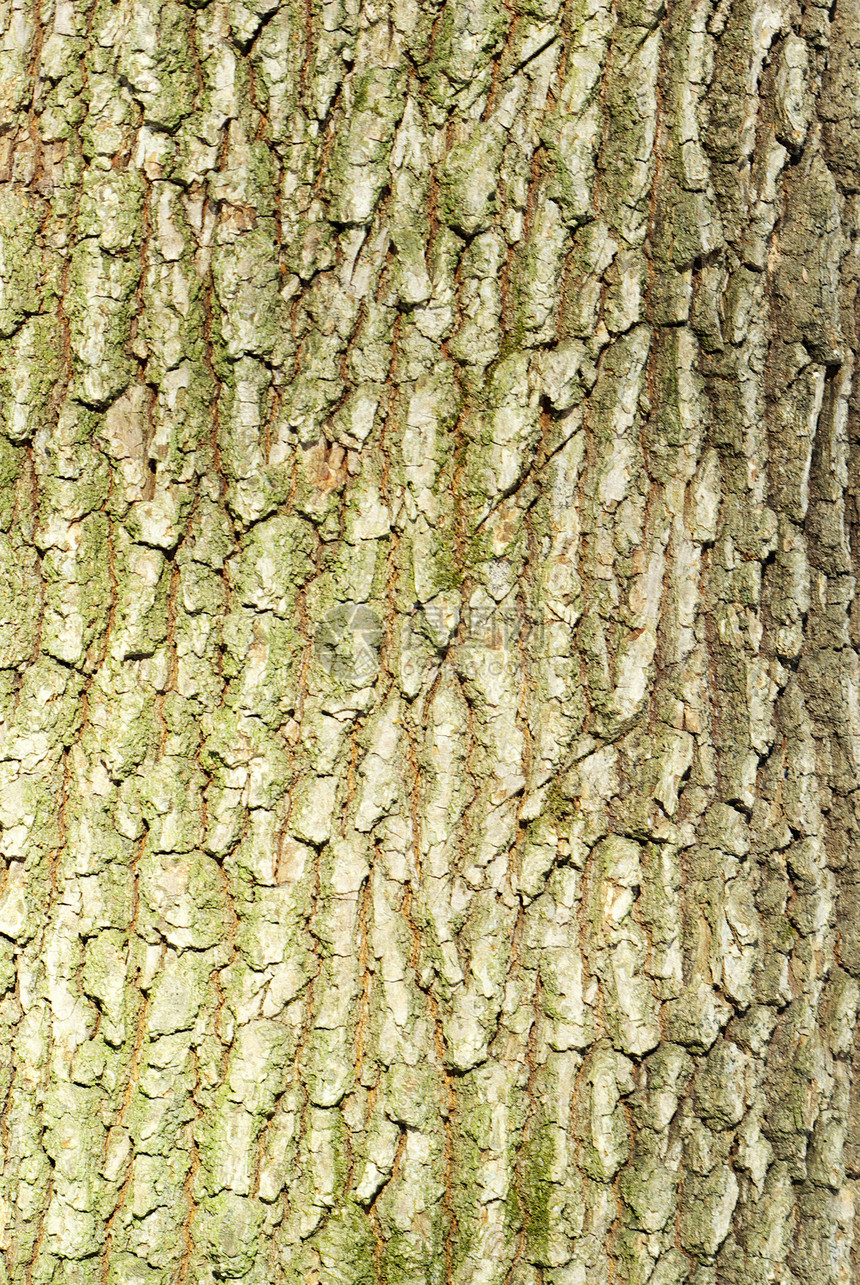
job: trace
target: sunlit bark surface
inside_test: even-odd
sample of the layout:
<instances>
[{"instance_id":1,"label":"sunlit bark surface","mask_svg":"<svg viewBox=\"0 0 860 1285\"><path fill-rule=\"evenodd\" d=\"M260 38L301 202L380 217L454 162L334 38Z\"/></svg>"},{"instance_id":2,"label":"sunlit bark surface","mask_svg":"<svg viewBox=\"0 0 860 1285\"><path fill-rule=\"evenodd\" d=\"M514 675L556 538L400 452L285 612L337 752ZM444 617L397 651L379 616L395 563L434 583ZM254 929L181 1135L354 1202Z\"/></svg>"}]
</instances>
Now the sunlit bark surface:
<instances>
[{"instance_id":1,"label":"sunlit bark surface","mask_svg":"<svg viewBox=\"0 0 860 1285\"><path fill-rule=\"evenodd\" d=\"M255 0L186 5L170 0L5 0L0 6L0 1024L0 1281L24 1285L720 1285L849 1285L860 1276L860 1074L855 1034L860 972L860 623L855 605L860 417L854 378L860 263L860 6L769 0L446 0Z\"/></svg>"}]
</instances>

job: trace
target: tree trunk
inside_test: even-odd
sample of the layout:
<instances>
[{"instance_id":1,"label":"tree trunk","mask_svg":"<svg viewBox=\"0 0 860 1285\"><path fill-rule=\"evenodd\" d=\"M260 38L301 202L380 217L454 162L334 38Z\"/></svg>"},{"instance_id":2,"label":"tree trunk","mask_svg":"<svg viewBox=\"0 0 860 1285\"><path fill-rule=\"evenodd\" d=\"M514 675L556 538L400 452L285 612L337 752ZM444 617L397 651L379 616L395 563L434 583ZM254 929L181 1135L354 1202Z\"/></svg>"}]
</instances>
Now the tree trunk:
<instances>
[{"instance_id":1,"label":"tree trunk","mask_svg":"<svg viewBox=\"0 0 860 1285\"><path fill-rule=\"evenodd\" d=\"M846 1285L860 1275L860 1074L855 1022L860 994L860 620L855 609L860 413L853 373L860 271L860 8L855 0L515 0L306 0L15 1L2 7L0 182L0 669L2 1281L23 1285L600 1285Z\"/></svg>"}]
</instances>

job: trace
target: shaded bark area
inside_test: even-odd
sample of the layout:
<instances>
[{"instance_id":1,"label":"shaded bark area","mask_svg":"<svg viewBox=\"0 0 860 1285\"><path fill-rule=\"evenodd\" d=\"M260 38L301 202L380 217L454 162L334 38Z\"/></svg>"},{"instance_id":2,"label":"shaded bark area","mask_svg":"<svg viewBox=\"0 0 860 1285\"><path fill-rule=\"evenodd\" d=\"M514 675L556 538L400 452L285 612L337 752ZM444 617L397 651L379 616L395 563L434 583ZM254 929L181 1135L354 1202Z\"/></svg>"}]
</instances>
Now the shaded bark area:
<instances>
[{"instance_id":1,"label":"shaded bark area","mask_svg":"<svg viewBox=\"0 0 860 1285\"><path fill-rule=\"evenodd\" d=\"M857 1278L859 925L856 349L860 165L860 14L853 0L822 6L785 0L333 1L16 1L0 6L0 1087L0 1280L21 1284L592 1285L837 1285Z\"/></svg>"}]
</instances>

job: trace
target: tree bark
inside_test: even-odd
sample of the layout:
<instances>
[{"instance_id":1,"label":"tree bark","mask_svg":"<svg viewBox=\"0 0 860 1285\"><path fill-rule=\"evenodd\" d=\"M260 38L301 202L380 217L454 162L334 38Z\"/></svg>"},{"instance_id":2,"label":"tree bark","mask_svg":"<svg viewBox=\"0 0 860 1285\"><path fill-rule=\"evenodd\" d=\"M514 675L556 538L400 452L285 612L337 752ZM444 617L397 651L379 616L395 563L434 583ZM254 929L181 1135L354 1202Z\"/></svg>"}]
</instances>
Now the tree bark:
<instances>
[{"instance_id":1,"label":"tree bark","mask_svg":"<svg viewBox=\"0 0 860 1285\"><path fill-rule=\"evenodd\" d=\"M0 799L1 1281L24 1285L584 1285L846 1285L860 1276L860 1048L855 1039L860 973L860 622L855 604L860 417L854 370L860 267L860 12L856 0L444 0L212 0L14 0L3 7L0 55Z\"/></svg>"}]
</instances>

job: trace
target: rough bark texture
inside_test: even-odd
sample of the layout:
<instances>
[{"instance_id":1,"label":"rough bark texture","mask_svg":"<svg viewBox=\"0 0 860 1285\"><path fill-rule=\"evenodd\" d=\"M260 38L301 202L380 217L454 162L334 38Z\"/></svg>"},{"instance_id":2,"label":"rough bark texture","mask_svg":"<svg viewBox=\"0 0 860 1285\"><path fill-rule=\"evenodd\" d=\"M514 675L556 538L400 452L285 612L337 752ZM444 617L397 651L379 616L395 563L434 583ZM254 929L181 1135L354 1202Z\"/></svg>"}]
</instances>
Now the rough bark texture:
<instances>
[{"instance_id":1,"label":"rough bark texture","mask_svg":"<svg viewBox=\"0 0 860 1285\"><path fill-rule=\"evenodd\" d=\"M220 1280L255 1285L847 1284L860 1273L860 1053L854 1039L860 974L860 623L855 606L860 418L854 380L860 263L860 6L775 0L445 0L217 1L201 7L164 0L3 0L0 58L0 666L2 1280L22 1285L189 1285Z\"/></svg>"}]
</instances>

